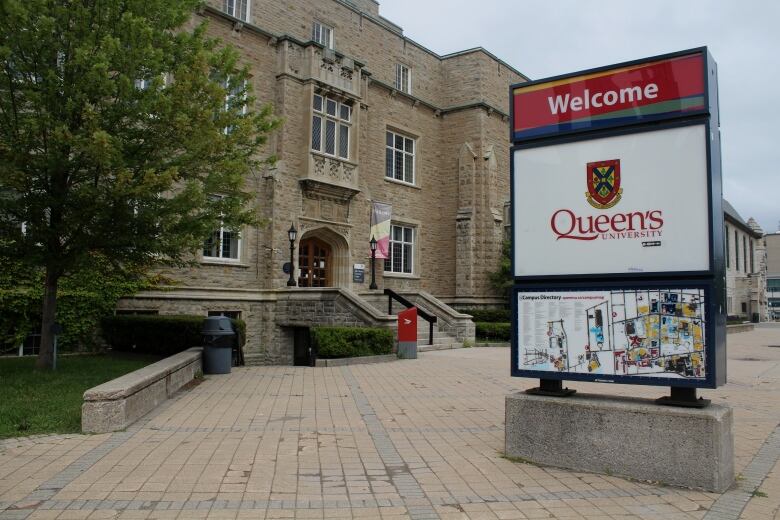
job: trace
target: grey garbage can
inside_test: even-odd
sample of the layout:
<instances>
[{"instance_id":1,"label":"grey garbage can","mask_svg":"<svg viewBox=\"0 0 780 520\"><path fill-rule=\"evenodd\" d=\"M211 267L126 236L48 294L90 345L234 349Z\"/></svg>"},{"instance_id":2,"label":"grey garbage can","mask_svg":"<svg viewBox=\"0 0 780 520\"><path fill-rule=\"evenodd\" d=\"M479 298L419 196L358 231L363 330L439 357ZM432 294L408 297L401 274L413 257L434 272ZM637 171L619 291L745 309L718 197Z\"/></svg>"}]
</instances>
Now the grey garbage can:
<instances>
[{"instance_id":1,"label":"grey garbage can","mask_svg":"<svg viewBox=\"0 0 780 520\"><path fill-rule=\"evenodd\" d=\"M231 372L233 346L236 340L236 335L229 318L223 316L207 317L204 321L202 329L203 357L203 370L205 374L227 374Z\"/></svg>"}]
</instances>

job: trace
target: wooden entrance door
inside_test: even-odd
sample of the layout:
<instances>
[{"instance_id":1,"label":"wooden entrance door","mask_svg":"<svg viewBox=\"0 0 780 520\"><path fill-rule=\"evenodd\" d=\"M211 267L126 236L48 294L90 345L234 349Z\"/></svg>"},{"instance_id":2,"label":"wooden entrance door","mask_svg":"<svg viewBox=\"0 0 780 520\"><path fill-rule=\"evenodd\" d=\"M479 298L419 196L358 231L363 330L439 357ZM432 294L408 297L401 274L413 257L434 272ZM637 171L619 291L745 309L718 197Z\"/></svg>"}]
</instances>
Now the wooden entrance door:
<instances>
[{"instance_id":1,"label":"wooden entrance door","mask_svg":"<svg viewBox=\"0 0 780 520\"><path fill-rule=\"evenodd\" d=\"M332 266L332 251L330 246L324 242L316 238L302 239L299 248L299 261L300 273L298 281L298 287L327 287L331 286Z\"/></svg>"}]
</instances>

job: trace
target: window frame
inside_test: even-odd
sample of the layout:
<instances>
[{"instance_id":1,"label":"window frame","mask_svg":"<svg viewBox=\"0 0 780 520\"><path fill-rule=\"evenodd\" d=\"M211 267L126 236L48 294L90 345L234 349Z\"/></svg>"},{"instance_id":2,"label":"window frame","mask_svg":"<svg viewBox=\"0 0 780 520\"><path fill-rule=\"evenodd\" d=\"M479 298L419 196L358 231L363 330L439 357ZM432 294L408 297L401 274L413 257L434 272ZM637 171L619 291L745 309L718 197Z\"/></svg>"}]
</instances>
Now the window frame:
<instances>
[{"instance_id":1,"label":"window frame","mask_svg":"<svg viewBox=\"0 0 780 520\"><path fill-rule=\"evenodd\" d=\"M311 108L312 114L310 150L339 160L350 161L352 132L354 114L352 105L328 96L315 93L312 98ZM327 151L327 126L329 122L334 125L333 142L333 153ZM319 148L315 148L315 120L319 120ZM346 153L342 156L342 139L344 130L346 130ZM329 101L336 106L332 115L328 112ZM345 119L343 110L345 107L348 111ZM316 106L318 97L320 101L320 109Z\"/></svg>"},{"instance_id":2,"label":"window frame","mask_svg":"<svg viewBox=\"0 0 780 520\"><path fill-rule=\"evenodd\" d=\"M312 27L312 41L313 41L329 49L334 49L334 34L335 32L334 27L318 20L313 20ZM328 41L326 42L322 39L323 28L328 29Z\"/></svg>"},{"instance_id":3,"label":"window frame","mask_svg":"<svg viewBox=\"0 0 780 520\"><path fill-rule=\"evenodd\" d=\"M416 171L417 149L417 138L390 129L386 129L385 158L385 179L391 181L400 183L411 186L416 186ZM401 153L403 158L401 175L400 179L396 177L396 159L399 152ZM406 173L407 157L411 157L411 181L406 180ZM403 139L403 148L396 148L397 138ZM412 143L412 148L411 152L406 151L406 145L408 140ZM388 161L388 152L391 151L392 162ZM387 143L389 136L392 136L392 145Z\"/></svg>"},{"instance_id":4,"label":"window frame","mask_svg":"<svg viewBox=\"0 0 780 520\"><path fill-rule=\"evenodd\" d=\"M228 76L223 85L226 90L225 103L224 107L226 112L230 109L230 105L233 100L239 97L237 91L231 87L231 77ZM247 88L248 84L248 79L244 78L241 82L241 88L242 92L241 97L243 104L241 108L241 114L242 116L247 114L248 110L246 102L248 92ZM224 135L229 135L232 131L233 127L227 126L223 130Z\"/></svg>"},{"instance_id":5,"label":"window frame","mask_svg":"<svg viewBox=\"0 0 780 520\"><path fill-rule=\"evenodd\" d=\"M204 262L217 263L240 263L242 258L242 244L243 240L241 230L231 231L224 226L224 221L220 220L219 228L211 232L209 236L204 239L201 249L201 255ZM226 232L236 234L236 253L235 258L223 256L224 246L224 236ZM211 250L216 249L218 256L214 256L206 253L206 245L213 240L216 234L218 237L216 245L211 244ZM222 198L222 195L214 195L213 198Z\"/></svg>"},{"instance_id":6,"label":"window frame","mask_svg":"<svg viewBox=\"0 0 780 520\"><path fill-rule=\"evenodd\" d=\"M383 261L383 272L386 274L404 276L414 276L416 272L415 264L416 254L416 245L418 238L417 226L412 225L405 223L391 223L388 251L389 256ZM400 270L395 270L394 265L394 244L401 244L401 249ZM409 271L404 270L406 255L405 253L406 249L404 246L408 246L408 261ZM401 240L394 240L394 230L400 228L400 232ZM411 236L411 240L407 242L405 231L409 229Z\"/></svg>"},{"instance_id":7,"label":"window frame","mask_svg":"<svg viewBox=\"0 0 780 520\"><path fill-rule=\"evenodd\" d=\"M412 72L410 67L402 63L396 63L394 85L396 89L410 95L412 94ZM404 82L404 72L407 74Z\"/></svg>"},{"instance_id":8,"label":"window frame","mask_svg":"<svg viewBox=\"0 0 780 520\"><path fill-rule=\"evenodd\" d=\"M251 19L251 0L246 0L246 12L244 13L244 17L238 16L236 14L236 4L241 4L242 0L223 0L223 12L243 22L249 23ZM232 2L232 7L233 13L229 12L229 6Z\"/></svg>"}]
</instances>

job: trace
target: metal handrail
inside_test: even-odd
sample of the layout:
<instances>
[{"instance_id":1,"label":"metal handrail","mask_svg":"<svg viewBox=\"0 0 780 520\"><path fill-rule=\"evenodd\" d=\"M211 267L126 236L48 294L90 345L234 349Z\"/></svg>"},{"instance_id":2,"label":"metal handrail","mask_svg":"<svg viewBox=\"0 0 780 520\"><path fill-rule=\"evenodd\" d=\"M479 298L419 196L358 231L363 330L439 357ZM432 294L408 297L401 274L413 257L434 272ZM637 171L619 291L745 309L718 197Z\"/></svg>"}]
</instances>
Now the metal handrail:
<instances>
[{"instance_id":1,"label":"metal handrail","mask_svg":"<svg viewBox=\"0 0 780 520\"><path fill-rule=\"evenodd\" d=\"M413 304L412 302L390 289L384 288L384 294L388 295L388 314L392 315L393 313L392 309L393 299L394 299L407 308L417 307L417 312L419 316L429 322L429 345L433 345L433 326L438 320L437 316L431 314Z\"/></svg>"}]
</instances>

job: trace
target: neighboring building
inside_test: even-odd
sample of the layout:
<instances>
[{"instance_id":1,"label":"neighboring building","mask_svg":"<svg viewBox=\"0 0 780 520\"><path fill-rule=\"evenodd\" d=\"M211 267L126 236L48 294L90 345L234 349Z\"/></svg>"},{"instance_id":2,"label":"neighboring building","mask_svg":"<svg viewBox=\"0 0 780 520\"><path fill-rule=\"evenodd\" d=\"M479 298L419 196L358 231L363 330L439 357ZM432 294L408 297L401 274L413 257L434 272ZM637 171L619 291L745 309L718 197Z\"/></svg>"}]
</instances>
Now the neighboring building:
<instances>
[{"instance_id":1,"label":"neighboring building","mask_svg":"<svg viewBox=\"0 0 780 520\"><path fill-rule=\"evenodd\" d=\"M405 37L401 28L379 15L379 4L372 0L213 0L192 18L195 24L209 19L209 34L234 45L251 69L254 91L260 103L271 102L285 124L270 140L267 152L278 155L276 166L253 177L247 187L254 192L258 212L268 225L243 229L239 235L220 228L206 241L197 268L163 272L177 283L163 291L148 292L120 302L119 312L200 313L222 313L246 320L248 362L292 364L306 347L304 329L317 324L362 324L392 327L384 287L400 292L438 316L436 336L458 342L473 336L473 323L452 308L501 305L502 298L492 290L487 275L498 268L506 218L504 207L509 191L508 86L528 79L481 47L441 56ZM371 276L369 220L373 201L392 204L390 259L376 262L378 291L368 291ZM283 265L291 259L287 228L296 227L294 288L289 288ZM366 266L362 280L359 265Z\"/></svg>"},{"instance_id":2,"label":"neighboring building","mask_svg":"<svg viewBox=\"0 0 780 520\"><path fill-rule=\"evenodd\" d=\"M771 234L765 235L767 270L766 278L767 282L767 295L770 319L780 320L780 231Z\"/></svg>"},{"instance_id":3,"label":"neighboring building","mask_svg":"<svg viewBox=\"0 0 780 520\"><path fill-rule=\"evenodd\" d=\"M767 320L766 273L766 257L763 236L763 231L754 219L745 222L735 209L724 199L723 204L724 208L727 292L727 315L752 320Z\"/></svg>"}]
</instances>

